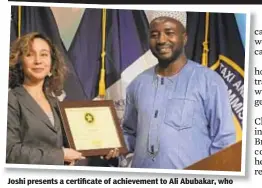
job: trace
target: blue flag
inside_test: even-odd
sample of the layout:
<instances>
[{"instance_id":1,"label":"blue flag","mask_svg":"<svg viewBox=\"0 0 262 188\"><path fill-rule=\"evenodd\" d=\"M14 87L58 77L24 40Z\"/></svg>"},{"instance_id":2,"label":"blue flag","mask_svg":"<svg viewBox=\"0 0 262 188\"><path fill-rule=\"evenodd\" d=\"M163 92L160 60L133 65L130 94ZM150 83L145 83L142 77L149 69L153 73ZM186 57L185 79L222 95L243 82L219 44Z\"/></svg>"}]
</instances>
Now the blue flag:
<instances>
[{"instance_id":1,"label":"blue flag","mask_svg":"<svg viewBox=\"0 0 262 188\"><path fill-rule=\"evenodd\" d=\"M108 88L121 78L122 72L148 50L148 43L147 39L148 23L145 15L143 11L119 10L107 10L106 23L106 35L105 39L106 47L105 65L106 71L106 88ZM76 73L80 80L81 84L88 99L94 99L98 94L98 84L100 75L102 46L102 9L86 9L84 13L78 29L69 49L69 55L73 63Z\"/></svg>"}]
</instances>

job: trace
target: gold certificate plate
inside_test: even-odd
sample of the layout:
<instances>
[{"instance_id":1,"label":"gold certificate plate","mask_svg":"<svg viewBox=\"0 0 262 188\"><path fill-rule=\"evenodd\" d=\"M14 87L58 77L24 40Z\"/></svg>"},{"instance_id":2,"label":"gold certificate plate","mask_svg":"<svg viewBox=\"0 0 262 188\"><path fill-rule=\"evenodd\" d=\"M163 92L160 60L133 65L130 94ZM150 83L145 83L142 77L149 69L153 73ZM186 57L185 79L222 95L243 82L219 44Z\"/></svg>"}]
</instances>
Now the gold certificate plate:
<instances>
[{"instance_id":1,"label":"gold certificate plate","mask_svg":"<svg viewBox=\"0 0 262 188\"><path fill-rule=\"evenodd\" d=\"M127 149L124 140L123 135L114 105L112 100L94 101L88 101L65 101L59 102L60 111L62 116L63 124L67 139L70 147L80 152L85 156L90 156L107 155L111 149L118 148L121 155L127 153Z\"/></svg>"}]
</instances>

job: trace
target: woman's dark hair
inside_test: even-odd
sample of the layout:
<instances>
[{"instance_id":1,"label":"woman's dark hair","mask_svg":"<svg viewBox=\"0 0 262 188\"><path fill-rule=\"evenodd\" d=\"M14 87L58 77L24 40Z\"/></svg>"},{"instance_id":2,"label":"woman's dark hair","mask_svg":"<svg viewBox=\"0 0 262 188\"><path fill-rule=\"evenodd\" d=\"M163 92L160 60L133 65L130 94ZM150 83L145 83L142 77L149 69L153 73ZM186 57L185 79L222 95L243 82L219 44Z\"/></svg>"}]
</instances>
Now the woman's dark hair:
<instances>
[{"instance_id":1,"label":"woman's dark hair","mask_svg":"<svg viewBox=\"0 0 262 188\"><path fill-rule=\"evenodd\" d=\"M45 79L44 86L44 91L48 94L55 93L53 94L58 94L62 91L66 73L67 73L67 69L65 65L64 60L57 47L53 44L49 38L37 32L33 32L24 35L19 38L12 43L10 48L9 69L9 88L13 88L22 85L24 81L24 74L22 69L23 57L30 53L32 47L32 43L34 39L38 38L42 39L47 42L50 48L52 67L51 65L51 70L52 76Z\"/></svg>"}]
</instances>

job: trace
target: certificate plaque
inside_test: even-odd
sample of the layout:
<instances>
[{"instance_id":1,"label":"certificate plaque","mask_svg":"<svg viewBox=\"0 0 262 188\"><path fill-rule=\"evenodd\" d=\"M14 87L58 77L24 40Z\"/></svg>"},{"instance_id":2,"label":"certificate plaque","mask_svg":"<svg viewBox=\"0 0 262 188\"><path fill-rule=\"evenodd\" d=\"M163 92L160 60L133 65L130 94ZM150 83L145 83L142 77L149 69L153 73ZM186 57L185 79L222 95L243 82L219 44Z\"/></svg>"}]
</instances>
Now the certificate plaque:
<instances>
[{"instance_id":1,"label":"certificate plaque","mask_svg":"<svg viewBox=\"0 0 262 188\"><path fill-rule=\"evenodd\" d=\"M120 121L118 120L116 111L112 100L92 101L88 101L65 101L59 102L59 106L62 118L64 128L68 142L70 147L80 152L85 156L99 156L107 155L111 149L118 148L121 155L127 153L126 145L125 144L122 131L120 127Z\"/></svg>"}]
</instances>

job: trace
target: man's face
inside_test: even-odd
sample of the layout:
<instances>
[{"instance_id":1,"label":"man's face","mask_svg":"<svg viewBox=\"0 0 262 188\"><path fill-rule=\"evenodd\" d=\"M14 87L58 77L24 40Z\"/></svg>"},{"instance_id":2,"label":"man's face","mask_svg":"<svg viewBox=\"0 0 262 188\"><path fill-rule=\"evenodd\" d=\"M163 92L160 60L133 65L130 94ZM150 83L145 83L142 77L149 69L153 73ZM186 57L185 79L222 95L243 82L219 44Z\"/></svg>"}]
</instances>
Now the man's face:
<instances>
[{"instance_id":1,"label":"man's face","mask_svg":"<svg viewBox=\"0 0 262 188\"><path fill-rule=\"evenodd\" d=\"M150 24L150 48L155 57L159 60L159 65L165 67L166 67L171 63L175 61L182 53L187 40L187 36L185 30L185 29L181 23L173 19L167 17L163 17L155 20Z\"/></svg>"}]
</instances>

